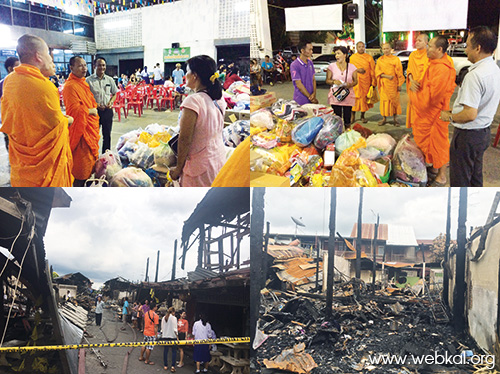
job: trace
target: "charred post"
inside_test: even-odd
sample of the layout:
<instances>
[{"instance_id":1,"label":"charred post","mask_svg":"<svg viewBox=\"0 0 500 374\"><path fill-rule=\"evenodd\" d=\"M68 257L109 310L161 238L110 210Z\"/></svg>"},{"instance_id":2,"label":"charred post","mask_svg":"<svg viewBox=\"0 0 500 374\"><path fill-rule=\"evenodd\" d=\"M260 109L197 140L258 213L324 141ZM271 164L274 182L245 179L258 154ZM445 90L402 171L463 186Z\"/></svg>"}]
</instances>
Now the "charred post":
<instances>
[{"instance_id":1,"label":"charred post","mask_svg":"<svg viewBox=\"0 0 500 374\"><path fill-rule=\"evenodd\" d=\"M336 223L336 187L331 188L331 200L329 229L328 250L327 282L326 301L326 317L327 319L331 318L332 314L333 294L334 272L335 241Z\"/></svg>"},{"instance_id":2,"label":"charred post","mask_svg":"<svg viewBox=\"0 0 500 374\"><path fill-rule=\"evenodd\" d=\"M172 271L172 275L171 279L172 281L175 280L176 274L176 265L177 247L177 238L174 243L174 251L173 260Z\"/></svg>"},{"instance_id":3,"label":"charred post","mask_svg":"<svg viewBox=\"0 0 500 374\"><path fill-rule=\"evenodd\" d=\"M465 327L465 296L466 288L465 277L466 243L466 231L467 209L467 187L460 187L459 210L457 240L456 267L455 287L453 309L453 313L456 331L463 331Z\"/></svg>"},{"instance_id":4,"label":"charred post","mask_svg":"<svg viewBox=\"0 0 500 374\"><path fill-rule=\"evenodd\" d=\"M357 232L356 247L356 279L360 279L361 275L361 255L362 233L362 220L363 198L363 191L364 193L363 187L360 187L360 194L358 214Z\"/></svg>"},{"instance_id":5,"label":"charred post","mask_svg":"<svg viewBox=\"0 0 500 374\"><path fill-rule=\"evenodd\" d=\"M379 220L379 216L377 213L377 221L375 227L374 237L373 244L373 250L372 248L373 254L373 265L372 284L372 293L376 292L375 291L376 271L376 262L377 242L378 236Z\"/></svg>"},{"instance_id":6,"label":"charred post","mask_svg":"<svg viewBox=\"0 0 500 374\"><path fill-rule=\"evenodd\" d=\"M265 188L253 188L252 213L250 227L250 253L252 264L250 272L252 281L250 284L250 330L251 346L255 337L259 315L260 295L262 281L261 277L262 275L263 253L264 217L264 202Z\"/></svg>"},{"instance_id":7,"label":"charred post","mask_svg":"<svg viewBox=\"0 0 500 374\"><path fill-rule=\"evenodd\" d=\"M155 279L155 283L158 282L158 278L159 266L160 252L158 249L157 254L157 261L156 270Z\"/></svg>"},{"instance_id":8,"label":"charred post","mask_svg":"<svg viewBox=\"0 0 500 374\"><path fill-rule=\"evenodd\" d=\"M445 305L449 307L449 279L450 275L448 270L449 252L450 241L451 229L451 186L448 190L447 216L446 227L446 232L444 254L443 279L443 301Z\"/></svg>"}]
</instances>

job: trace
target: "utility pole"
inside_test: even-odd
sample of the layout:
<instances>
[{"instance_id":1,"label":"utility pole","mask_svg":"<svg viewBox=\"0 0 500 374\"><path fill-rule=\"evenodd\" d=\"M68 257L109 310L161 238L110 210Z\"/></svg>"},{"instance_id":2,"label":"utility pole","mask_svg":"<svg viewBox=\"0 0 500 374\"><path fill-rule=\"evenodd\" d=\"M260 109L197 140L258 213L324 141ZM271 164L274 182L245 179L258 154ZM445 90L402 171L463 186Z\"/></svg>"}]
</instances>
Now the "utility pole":
<instances>
[{"instance_id":1,"label":"utility pole","mask_svg":"<svg viewBox=\"0 0 500 374\"><path fill-rule=\"evenodd\" d=\"M158 249L157 256L157 262L155 278L155 283L159 281L158 280L159 264L160 252Z\"/></svg>"},{"instance_id":2,"label":"utility pole","mask_svg":"<svg viewBox=\"0 0 500 374\"><path fill-rule=\"evenodd\" d=\"M262 259L263 255L264 227L264 203L265 187L255 187L253 190L252 211L251 215L250 232L250 252L252 264L250 271L252 282L250 282L250 329L251 347L252 347L257 329L257 324L259 316L260 296L262 281L261 279L263 262Z\"/></svg>"},{"instance_id":3,"label":"utility pole","mask_svg":"<svg viewBox=\"0 0 500 374\"><path fill-rule=\"evenodd\" d=\"M335 241L336 223L336 189L334 186L331 190L330 213L329 229L328 252L327 277L326 305L326 318L330 320L332 313L333 294L334 272Z\"/></svg>"},{"instance_id":4,"label":"utility pole","mask_svg":"<svg viewBox=\"0 0 500 374\"><path fill-rule=\"evenodd\" d=\"M148 282L149 280L148 274L149 268L149 256L147 259L146 271L145 282Z\"/></svg>"},{"instance_id":5,"label":"utility pole","mask_svg":"<svg viewBox=\"0 0 500 374\"><path fill-rule=\"evenodd\" d=\"M363 187L360 187L359 207L358 212L357 234L356 245L356 279L360 279L361 273L360 267L361 265L361 255L362 233L362 220L363 198L363 191L364 193Z\"/></svg>"},{"instance_id":6,"label":"utility pole","mask_svg":"<svg viewBox=\"0 0 500 374\"><path fill-rule=\"evenodd\" d=\"M467 187L460 187L459 210L458 224L457 237L456 269L453 309L453 314L455 325L455 329L458 331L463 331L465 327L465 296L466 288L465 277L466 243L466 231L467 209Z\"/></svg>"},{"instance_id":7,"label":"utility pole","mask_svg":"<svg viewBox=\"0 0 500 374\"><path fill-rule=\"evenodd\" d=\"M377 213L377 222L375 226L374 238L373 243L373 265L372 284L372 293L376 292L375 291L376 271L376 262L377 242L378 236L379 220L379 216Z\"/></svg>"},{"instance_id":8,"label":"utility pole","mask_svg":"<svg viewBox=\"0 0 500 374\"><path fill-rule=\"evenodd\" d=\"M448 190L447 216L446 227L446 232L444 252L443 280L443 301L445 305L449 307L449 279L450 275L448 270L449 268L449 249L450 245L451 225L451 187L449 187Z\"/></svg>"},{"instance_id":9,"label":"utility pole","mask_svg":"<svg viewBox=\"0 0 500 374\"><path fill-rule=\"evenodd\" d=\"M175 280L176 276L176 264L177 246L177 238L174 243L174 252L173 259L172 274L171 281Z\"/></svg>"}]
</instances>

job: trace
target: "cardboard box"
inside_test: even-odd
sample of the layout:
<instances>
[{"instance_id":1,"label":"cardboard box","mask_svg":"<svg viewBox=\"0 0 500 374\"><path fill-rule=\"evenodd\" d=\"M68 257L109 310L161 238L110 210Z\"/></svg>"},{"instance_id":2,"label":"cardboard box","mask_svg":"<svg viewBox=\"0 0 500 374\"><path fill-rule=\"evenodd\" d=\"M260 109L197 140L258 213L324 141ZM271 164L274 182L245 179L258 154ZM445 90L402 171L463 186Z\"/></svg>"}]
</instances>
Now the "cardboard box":
<instances>
[{"instance_id":1,"label":"cardboard box","mask_svg":"<svg viewBox=\"0 0 500 374\"><path fill-rule=\"evenodd\" d=\"M290 179L286 177L283 177L265 173L258 172L254 172L250 171L250 186L253 187L290 187Z\"/></svg>"},{"instance_id":2,"label":"cardboard box","mask_svg":"<svg viewBox=\"0 0 500 374\"><path fill-rule=\"evenodd\" d=\"M262 108L268 107L275 103L277 100L276 93L274 92L267 92L267 93L263 95L253 96L250 97L250 111L252 112Z\"/></svg>"}]
</instances>

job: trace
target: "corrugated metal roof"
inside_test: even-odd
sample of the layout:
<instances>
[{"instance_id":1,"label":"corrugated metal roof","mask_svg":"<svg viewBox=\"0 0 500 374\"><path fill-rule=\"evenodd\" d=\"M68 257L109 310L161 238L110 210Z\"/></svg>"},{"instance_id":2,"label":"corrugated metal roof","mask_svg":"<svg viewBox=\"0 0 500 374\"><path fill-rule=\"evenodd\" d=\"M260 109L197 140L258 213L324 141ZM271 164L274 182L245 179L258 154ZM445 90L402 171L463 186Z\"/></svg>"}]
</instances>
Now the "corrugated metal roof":
<instances>
[{"instance_id":1,"label":"corrugated metal roof","mask_svg":"<svg viewBox=\"0 0 500 374\"><path fill-rule=\"evenodd\" d=\"M413 227L409 226L389 225L388 230L388 238L386 242L387 245L410 246L418 246Z\"/></svg>"},{"instance_id":2,"label":"corrugated metal roof","mask_svg":"<svg viewBox=\"0 0 500 374\"><path fill-rule=\"evenodd\" d=\"M297 257L301 257L304 255L304 251L300 248L295 246L285 245L268 245L268 254L277 260L283 260L292 258Z\"/></svg>"},{"instance_id":3,"label":"corrugated metal roof","mask_svg":"<svg viewBox=\"0 0 500 374\"><path fill-rule=\"evenodd\" d=\"M219 274L209 270L201 268L196 268L196 270L192 272L187 273L189 281L194 281L207 279L217 277Z\"/></svg>"},{"instance_id":4,"label":"corrugated metal roof","mask_svg":"<svg viewBox=\"0 0 500 374\"><path fill-rule=\"evenodd\" d=\"M307 284L311 282L312 277L316 275L316 265L313 261L313 259L302 257L297 257L285 261L274 267L280 269L284 269L277 272L277 275L280 280L290 282L296 285L302 285ZM319 268L322 269L322 262L319 263Z\"/></svg>"},{"instance_id":5,"label":"corrugated metal roof","mask_svg":"<svg viewBox=\"0 0 500 374\"><path fill-rule=\"evenodd\" d=\"M378 240L385 240L387 245L410 246L418 246L413 227L409 226L405 226L388 224L380 224L378 232ZM362 224L362 239L374 239L375 224ZM352 238L357 238L357 223L354 223L351 233Z\"/></svg>"},{"instance_id":6,"label":"corrugated metal roof","mask_svg":"<svg viewBox=\"0 0 500 374\"><path fill-rule=\"evenodd\" d=\"M362 239L372 239L374 238L375 228L375 224L362 224ZM387 240L388 236L388 225L386 224L380 224L378 230L378 239L381 240ZM357 223L354 223L353 228L351 234L351 238L356 238L357 236Z\"/></svg>"}]
</instances>

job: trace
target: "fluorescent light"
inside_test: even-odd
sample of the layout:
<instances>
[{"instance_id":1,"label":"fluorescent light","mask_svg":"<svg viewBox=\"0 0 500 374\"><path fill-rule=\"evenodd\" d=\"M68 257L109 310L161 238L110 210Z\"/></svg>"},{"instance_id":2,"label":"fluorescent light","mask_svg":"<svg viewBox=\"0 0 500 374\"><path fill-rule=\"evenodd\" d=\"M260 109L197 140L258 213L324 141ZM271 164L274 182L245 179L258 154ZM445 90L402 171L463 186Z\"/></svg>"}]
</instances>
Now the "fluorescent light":
<instances>
[{"instance_id":1,"label":"fluorescent light","mask_svg":"<svg viewBox=\"0 0 500 374\"><path fill-rule=\"evenodd\" d=\"M69 30L64 30L63 33L68 33L69 34L73 33L73 30L71 29Z\"/></svg>"},{"instance_id":2,"label":"fluorescent light","mask_svg":"<svg viewBox=\"0 0 500 374\"><path fill-rule=\"evenodd\" d=\"M84 28L76 28L74 31L76 35L76 33L80 33L84 32Z\"/></svg>"},{"instance_id":3,"label":"fluorescent light","mask_svg":"<svg viewBox=\"0 0 500 374\"><path fill-rule=\"evenodd\" d=\"M0 48L4 49L11 48L15 48L17 45L17 41L16 41L12 39L11 30L9 26L5 25L0 25L0 35L2 35L2 37L0 40Z\"/></svg>"},{"instance_id":4,"label":"fluorescent light","mask_svg":"<svg viewBox=\"0 0 500 374\"><path fill-rule=\"evenodd\" d=\"M126 28L130 26L131 26L131 20L120 20L116 21L113 21L105 23L104 26L105 29L113 29Z\"/></svg>"}]
</instances>

